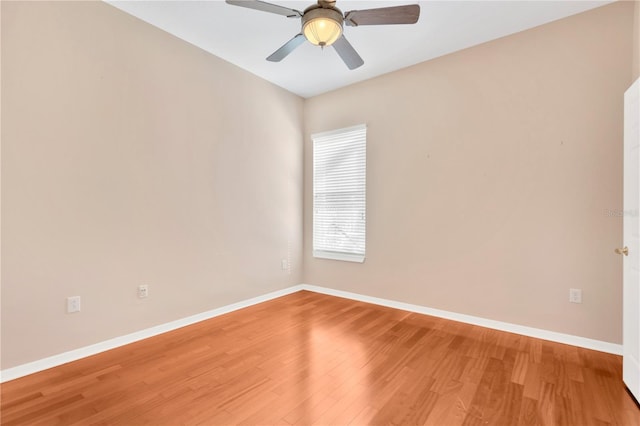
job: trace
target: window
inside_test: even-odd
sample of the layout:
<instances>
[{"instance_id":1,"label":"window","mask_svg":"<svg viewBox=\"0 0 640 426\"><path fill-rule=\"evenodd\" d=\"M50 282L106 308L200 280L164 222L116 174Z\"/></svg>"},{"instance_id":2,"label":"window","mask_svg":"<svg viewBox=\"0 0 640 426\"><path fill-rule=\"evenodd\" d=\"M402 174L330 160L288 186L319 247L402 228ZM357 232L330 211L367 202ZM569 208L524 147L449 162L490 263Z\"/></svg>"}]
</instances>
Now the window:
<instances>
[{"instance_id":1,"label":"window","mask_svg":"<svg viewBox=\"0 0 640 426\"><path fill-rule=\"evenodd\" d=\"M365 252L366 196L366 124L312 135L313 145L313 257L360 262L364 262Z\"/></svg>"}]
</instances>

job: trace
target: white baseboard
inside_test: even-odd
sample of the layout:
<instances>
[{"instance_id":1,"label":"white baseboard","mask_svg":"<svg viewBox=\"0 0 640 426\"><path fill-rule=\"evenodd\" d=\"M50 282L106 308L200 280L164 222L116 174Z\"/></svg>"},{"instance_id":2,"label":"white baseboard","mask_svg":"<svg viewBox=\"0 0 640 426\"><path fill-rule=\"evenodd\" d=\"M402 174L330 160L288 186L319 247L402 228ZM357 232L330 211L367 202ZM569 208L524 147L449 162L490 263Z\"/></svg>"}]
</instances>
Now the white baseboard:
<instances>
[{"instance_id":1,"label":"white baseboard","mask_svg":"<svg viewBox=\"0 0 640 426\"><path fill-rule=\"evenodd\" d=\"M0 383L18 378L64 364L151 337L234 311L286 295L302 290L302 286L299 285L276 291L208 311L125 335L42 359L0 371Z\"/></svg>"},{"instance_id":2,"label":"white baseboard","mask_svg":"<svg viewBox=\"0 0 640 426\"><path fill-rule=\"evenodd\" d=\"M333 289L305 284L300 284L198 314L149 328L94 344L0 371L0 383L15 379L135 342L247 307L299 291L305 290L393 308L442 318L522 335L618 355L622 355L622 345L529 327L436 309Z\"/></svg>"},{"instance_id":3,"label":"white baseboard","mask_svg":"<svg viewBox=\"0 0 640 426\"><path fill-rule=\"evenodd\" d=\"M442 310L364 295L306 284L301 284L300 289L374 304L412 312L428 315L498 330L565 344L622 356L622 345L566 334L530 327L514 324Z\"/></svg>"}]
</instances>

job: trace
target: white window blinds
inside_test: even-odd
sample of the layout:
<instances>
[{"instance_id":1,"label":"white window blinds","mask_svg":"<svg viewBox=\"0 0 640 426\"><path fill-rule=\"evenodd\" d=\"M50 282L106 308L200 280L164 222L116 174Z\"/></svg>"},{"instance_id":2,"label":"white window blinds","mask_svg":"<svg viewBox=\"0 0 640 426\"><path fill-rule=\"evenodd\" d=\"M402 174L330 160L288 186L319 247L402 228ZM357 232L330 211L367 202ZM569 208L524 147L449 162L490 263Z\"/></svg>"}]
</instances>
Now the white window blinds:
<instances>
[{"instance_id":1,"label":"white window blinds","mask_svg":"<svg viewBox=\"0 0 640 426\"><path fill-rule=\"evenodd\" d=\"M332 259L363 262L365 255L366 205L366 124L312 135L313 145L313 256Z\"/></svg>"}]
</instances>

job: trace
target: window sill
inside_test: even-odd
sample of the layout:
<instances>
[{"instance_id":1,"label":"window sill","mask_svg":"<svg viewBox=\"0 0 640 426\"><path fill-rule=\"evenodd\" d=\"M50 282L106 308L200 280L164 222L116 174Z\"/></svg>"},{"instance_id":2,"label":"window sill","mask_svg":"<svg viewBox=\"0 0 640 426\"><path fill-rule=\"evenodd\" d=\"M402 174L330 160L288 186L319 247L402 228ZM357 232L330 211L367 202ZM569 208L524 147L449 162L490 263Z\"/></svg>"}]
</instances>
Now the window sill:
<instances>
[{"instance_id":1,"label":"window sill","mask_svg":"<svg viewBox=\"0 0 640 426\"><path fill-rule=\"evenodd\" d=\"M363 263L365 259L365 255L334 252L321 251L317 251L313 250L313 257L317 258L334 260L354 262L359 263Z\"/></svg>"}]
</instances>

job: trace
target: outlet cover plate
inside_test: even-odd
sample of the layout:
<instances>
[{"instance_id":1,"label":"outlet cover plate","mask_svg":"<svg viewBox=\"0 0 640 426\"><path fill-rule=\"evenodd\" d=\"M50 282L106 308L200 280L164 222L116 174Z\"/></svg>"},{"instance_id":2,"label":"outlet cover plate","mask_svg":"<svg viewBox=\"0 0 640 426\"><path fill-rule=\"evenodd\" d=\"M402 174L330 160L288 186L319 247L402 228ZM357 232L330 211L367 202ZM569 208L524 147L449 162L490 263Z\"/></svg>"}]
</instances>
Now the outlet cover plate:
<instances>
[{"instance_id":1,"label":"outlet cover plate","mask_svg":"<svg viewBox=\"0 0 640 426\"><path fill-rule=\"evenodd\" d=\"M570 291L569 301L572 303L578 303L578 304L582 303L582 289L577 289L571 288Z\"/></svg>"},{"instance_id":2,"label":"outlet cover plate","mask_svg":"<svg viewBox=\"0 0 640 426\"><path fill-rule=\"evenodd\" d=\"M75 296L71 297L67 297L67 313L71 313L80 312L81 310L81 297L79 296Z\"/></svg>"},{"instance_id":3,"label":"outlet cover plate","mask_svg":"<svg viewBox=\"0 0 640 426\"><path fill-rule=\"evenodd\" d=\"M138 298L147 298L149 293L148 286L149 285L139 285L137 289L137 292Z\"/></svg>"}]
</instances>

